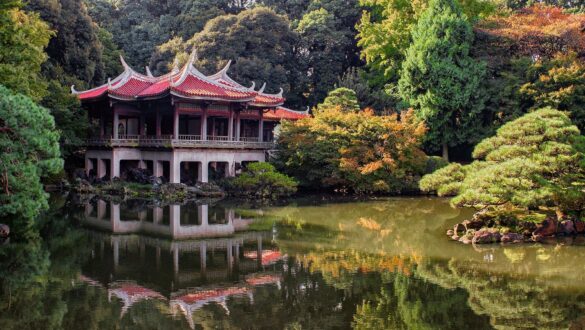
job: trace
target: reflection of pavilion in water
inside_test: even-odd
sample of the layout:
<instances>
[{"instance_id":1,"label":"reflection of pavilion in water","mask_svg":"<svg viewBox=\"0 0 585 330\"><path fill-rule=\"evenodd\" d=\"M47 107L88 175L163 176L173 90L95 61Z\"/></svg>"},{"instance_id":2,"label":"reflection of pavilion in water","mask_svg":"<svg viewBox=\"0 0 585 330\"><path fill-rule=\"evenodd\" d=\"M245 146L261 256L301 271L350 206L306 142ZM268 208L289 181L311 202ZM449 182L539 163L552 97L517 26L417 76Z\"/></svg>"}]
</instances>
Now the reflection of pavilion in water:
<instances>
[{"instance_id":1,"label":"reflection of pavilion in water","mask_svg":"<svg viewBox=\"0 0 585 330\"><path fill-rule=\"evenodd\" d=\"M145 208L137 210L112 202L106 202L101 199L94 202L86 204L83 222L87 225L95 228L109 231L116 234L143 233L169 237L176 239L211 237L220 237L233 235L235 232L245 230L253 220L243 218L236 214L235 210L213 205L171 205L163 207Z\"/></svg>"},{"instance_id":2,"label":"reflection of pavilion in water","mask_svg":"<svg viewBox=\"0 0 585 330\"><path fill-rule=\"evenodd\" d=\"M247 299L253 304L254 287L265 285L275 285L280 288L281 277L278 273L280 266L279 262L285 258L272 244L271 232L245 232L229 238L181 241L172 241L137 235L112 235L92 233L95 239L91 262L83 268L81 280L90 284L107 287L109 298L116 297L122 302L121 317L137 302L145 300L155 299L168 304L170 312L175 316L179 311L184 315L191 328L195 327L192 316L194 312L209 304L219 304L229 315L228 299Z\"/></svg>"}]
</instances>

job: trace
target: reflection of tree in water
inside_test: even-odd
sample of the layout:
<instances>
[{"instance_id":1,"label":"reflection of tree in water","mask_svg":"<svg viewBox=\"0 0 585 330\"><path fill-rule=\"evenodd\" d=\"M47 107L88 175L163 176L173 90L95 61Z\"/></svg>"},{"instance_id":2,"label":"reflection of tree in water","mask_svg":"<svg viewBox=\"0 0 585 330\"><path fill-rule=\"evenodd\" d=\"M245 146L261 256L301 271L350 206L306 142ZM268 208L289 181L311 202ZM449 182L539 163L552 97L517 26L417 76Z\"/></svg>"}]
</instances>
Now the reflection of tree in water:
<instances>
[{"instance_id":1,"label":"reflection of tree in water","mask_svg":"<svg viewBox=\"0 0 585 330\"><path fill-rule=\"evenodd\" d=\"M63 329L62 323L68 308L65 298L72 289L71 282L78 276L80 264L90 255L82 243L86 238L81 232L72 228L72 224L69 217L61 212L53 210L37 221L40 228L31 228L29 233L25 236L29 238L24 242L13 242L0 248L0 326L4 329ZM63 206L64 200L52 199L50 204ZM43 241L39 233L49 238Z\"/></svg>"},{"instance_id":2,"label":"reflection of tree in water","mask_svg":"<svg viewBox=\"0 0 585 330\"><path fill-rule=\"evenodd\" d=\"M382 252L398 254L421 254L429 249L434 249L434 244L440 244L451 243L444 239L444 229L468 214L464 212L451 208L447 200L432 198L420 198L416 199L399 198L393 199L369 202L341 203L319 206L299 207L286 207L267 210L267 214L284 220L279 229L279 238L281 243L293 245L312 245L316 241L326 241L329 247L336 250L358 250L378 253ZM315 226L322 228L321 233L315 233Z\"/></svg>"},{"instance_id":3,"label":"reflection of tree in water","mask_svg":"<svg viewBox=\"0 0 585 330\"><path fill-rule=\"evenodd\" d=\"M495 328L556 329L567 328L571 320L576 319L585 309L585 293L581 291L573 291L569 289L550 287L545 279L515 275L505 275L476 267L472 264L452 259L448 261L440 261L426 262L418 265L416 273L423 278L442 287L449 288L462 288L469 293L469 304L475 313L490 316L490 322Z\"/></svg>"},{"instance_id":4,"label":"reflection of tree in water","mask_svg":"<svg viewBox=\"0 0 585 330\"><path fill-rule=\"evenodd\" d=\"M415 277L411 277L398 273L383 277L384 285L379 294L373 299L365 301L357 307L353 325L354 329L435 329L439 327L443 329L488 329L487 321L484 317L478 316L471 312L466 302L467 294L462 290L447 290L441 287Z\"/></svg>"}]
</instances>

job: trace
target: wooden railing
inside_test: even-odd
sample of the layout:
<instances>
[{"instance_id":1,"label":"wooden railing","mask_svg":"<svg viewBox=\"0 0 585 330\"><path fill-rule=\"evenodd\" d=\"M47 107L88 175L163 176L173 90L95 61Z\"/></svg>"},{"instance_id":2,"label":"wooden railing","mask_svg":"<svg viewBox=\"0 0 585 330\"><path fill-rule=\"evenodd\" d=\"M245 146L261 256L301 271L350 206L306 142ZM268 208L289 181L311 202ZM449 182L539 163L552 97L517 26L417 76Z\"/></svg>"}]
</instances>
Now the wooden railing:
<instances>
[{"instance_id":1,"label":"wooden railing","mask_svg":"<svg viewBox=\"0 0 585 330\"><path fill-rule=\"evenodd\" d=\"M229 139L229 136L209 136L204 141L200 135L179 135L178 139L174 139L172 135L150 136L128 135L120 135L117 140L110 136L106 137L94 137L87 140L87 146L116 147L150 147L171 148L175 147L182 148L216 148L227 149L231 148L240 149L270 149L274 147L274 143L271 141L259 142L257 137L241 137L239 141Z\"/></svg>"}]
</instances>

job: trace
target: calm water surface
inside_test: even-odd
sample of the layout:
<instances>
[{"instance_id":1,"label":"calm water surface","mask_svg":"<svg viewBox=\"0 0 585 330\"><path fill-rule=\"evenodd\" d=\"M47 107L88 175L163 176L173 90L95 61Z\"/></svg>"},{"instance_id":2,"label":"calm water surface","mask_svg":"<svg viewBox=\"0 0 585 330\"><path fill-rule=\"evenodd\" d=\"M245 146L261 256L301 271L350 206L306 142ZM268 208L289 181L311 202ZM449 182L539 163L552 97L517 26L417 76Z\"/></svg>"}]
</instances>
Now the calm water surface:
<instances>
[{"instance_id":1,"label":"calm water surface","mask_svg":"<svg viewBox=\"0 0 585 330\"><path fill-rule=\"evenodd\" d=\"M55 196L50 214L43 218L42 238L0 246L0 329L413 329L582 329L585 325L585 239L568 239L545 245L467 247L450 241L444 235L447 228L469 216L471 211L450 209L447 200L431 198L393 198L365 201L328 200L318 197L294 200L284 206L257 208L231 203L158 206L132 201L119 204L95 200L80 208Z\"/></svg>"}]
</instances>

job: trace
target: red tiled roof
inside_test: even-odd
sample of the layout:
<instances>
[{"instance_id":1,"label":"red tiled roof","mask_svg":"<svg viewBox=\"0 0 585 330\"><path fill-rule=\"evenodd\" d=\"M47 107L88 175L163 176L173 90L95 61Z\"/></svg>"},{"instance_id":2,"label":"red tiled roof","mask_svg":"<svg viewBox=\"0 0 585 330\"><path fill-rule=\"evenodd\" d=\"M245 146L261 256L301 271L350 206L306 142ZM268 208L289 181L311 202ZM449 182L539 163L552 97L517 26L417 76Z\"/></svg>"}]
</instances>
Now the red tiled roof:
<instances>
[{"instance_id":1,"label":"red tiled roof","mask_svg":"<svg viewBox=\"0 0 585 330\"><path fill-rule=\"evenodd\" d=\"M117 97L128 98L132 99L136 97L143 91L152 85L154 83L151 81L143 80L133 76L128 79L128 80L124 82L120 82L119 86L113 88L109 88L109 94Z\"/></svg>"},{"instance_id":2,"label":"red tiled roof","mask_svg":"<svg viewBox=\"0 0 585 330\"><path fill-rule=\"evenodd\" d=\"M262 93L258 93L258 94L254 99L251 105L260 106L276 106L280 105L284 103L284 98L274 95L266 94Z\"/></svg>"},{"instance_id":3,"label":"red tiled roof","mask_svg":"<svg viewBox=\"0 0 585 330\"><path fill-rule=\"evenodd\" d=\"M193 74L189 74L186 78L176 86L172 86L172 91L177 93L182 96L228 100L248 100L254 97L257 94L254 92L233 88L227 86L222 88L218 83L214 83L211 81L206 80Z\"/></svg>"},{"instance_id":4,"label":"red tiled roof","mask_svg":"<svg viewBox=\"0 0 585 330\"><path fill-rule=\"evenodd\" d=\"M197 302L220 297L226 297L232 295L239 295L244 294L249 290L244 287L228 287L230 288L220 289L207 290L185 294L181 296L175 298L172 300L179 300L187 304L192 304Z\"/></svg>"},{"instance_id":5,"label":"red tiled roof","mask_svg":"<svg viewBox=\"0 0 585 330\"><path fill-rule=\"evenodd\" d=\"M151 97L160 95L165 94L169 91L170 84L170 80L168 78L166 79L162 79L157 82L154 83L145 89L141 91L138 95L138 97Z\"/></svg>"},{"instance_id":6,"label":"red tiled roof","mask_svg":"<svg viewBox=\"0 0 585 330\"><path fill-rule=\"evenodd\" d=\"M229 67L229 63L219 72L208 77L203 75L192 66L195 58L194 52L188 62L181 71L176 70L160 77L153 77L147 67L147 75L142 75L131 69L121 57L124 72L109 83L90 90L78 92L72 88L72 92L78 96L82 101L97 99L106 96L115 98L133 100L133 99L148 98L163 96L172 93L178 96L186 98L218 100L246 102L253 106L275 107L282 104L284 100L281 94L269 94L263 93L264 86L258 91L254 91L254 87L245 87L229 77L226 72ZM297 119L294 115L282 113L282 118Z\"/></svg>"},{"instance_id":7,"label":"red tiled roof","mask_svg":"<svg viewBox=\"0 0 585 330\"><path fill-rule=\"evenodd\" d=\"M280 120L284 119L289 120L296 120L308 117L309 113L296 111L286 108L282 107L278 107L274 110L270 110L264 113L263 116L264 119L272 120Z\"/></svg>"},{"instance_id":8,"label":"red tiled roof","mask_svg":"<svg viewBox=\"0 0 585 330\"><path fill-rule=\"evenodd\" d=\"M261 261L262 265L269 265L278 261L284 258L284 257L279 251L273 250L263 250L262 253L261 257ZM244 257L255 260L258 258L257 253L256 251L250 251L244 253Z\"/></svg>"},{"instance_id":9,"label":"red tiled roof","mask_svg":"<svg viewBox=\"0 0 585 330\"><path fill-rule=\"evenodd\" d=\"M108 89L108 85L103 85L96 88L82 92L81 92L77 94L80 100L88 100L100 97L106 93Z\"/></svg>"}]
</instances>

